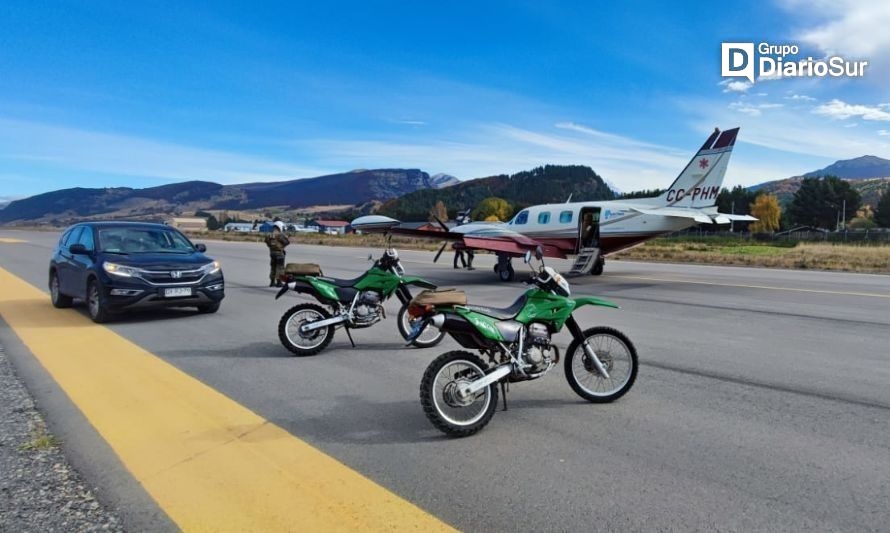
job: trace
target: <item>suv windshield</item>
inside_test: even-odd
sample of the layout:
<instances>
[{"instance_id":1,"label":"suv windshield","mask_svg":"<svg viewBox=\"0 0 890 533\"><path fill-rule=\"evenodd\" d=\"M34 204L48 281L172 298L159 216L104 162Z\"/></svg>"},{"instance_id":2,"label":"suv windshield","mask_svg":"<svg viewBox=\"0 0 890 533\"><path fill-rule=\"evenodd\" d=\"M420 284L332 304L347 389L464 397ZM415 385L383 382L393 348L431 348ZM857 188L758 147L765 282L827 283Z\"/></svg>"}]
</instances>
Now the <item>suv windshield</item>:
<instances>
[{"instance_id":1,"label":"suv windshield","mask_svg":"<svg viewBox=\"0 0 890 533\"><path fill-rule=\"evenodd\" d=\"M104 228L99 230L99 244L103 252L116 253L194 253L194 247L178 232L166 229L146 228L112 227L114 228Z\"/></svg>"}]
</instances>

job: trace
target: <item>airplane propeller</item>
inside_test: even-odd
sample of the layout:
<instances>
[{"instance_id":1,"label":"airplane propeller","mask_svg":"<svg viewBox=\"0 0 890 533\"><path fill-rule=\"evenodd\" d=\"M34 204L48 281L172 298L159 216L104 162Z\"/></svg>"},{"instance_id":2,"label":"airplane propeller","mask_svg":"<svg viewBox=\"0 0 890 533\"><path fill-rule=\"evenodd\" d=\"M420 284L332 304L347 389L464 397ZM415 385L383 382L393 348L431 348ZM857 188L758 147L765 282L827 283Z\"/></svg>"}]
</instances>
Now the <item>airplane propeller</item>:
<instances>
[{"instance_id":1,"label":"airplane propeller","mask_svg":"<svg viewBox=\"0 0 890 533\"><path fill-rule=\"evenodd\" d=\"M436 263L445 249L448 244L448 240L442 243L442 244L434 258L434 263ZM449 232L450 230L446 224L437 217L438 216L433 215L433 218L445 232Z\"/></svg>"},{"instance_id":2,"label":"airplane propeller","mask_svg":"<svg viewBox=\"0 0 890 533\"><path fill-rule=\"evenodd\" d=\"M434 263L436 263L442 254L449 242L445 241L439 249L434 258Z\"/></svg>"}]
</instances>

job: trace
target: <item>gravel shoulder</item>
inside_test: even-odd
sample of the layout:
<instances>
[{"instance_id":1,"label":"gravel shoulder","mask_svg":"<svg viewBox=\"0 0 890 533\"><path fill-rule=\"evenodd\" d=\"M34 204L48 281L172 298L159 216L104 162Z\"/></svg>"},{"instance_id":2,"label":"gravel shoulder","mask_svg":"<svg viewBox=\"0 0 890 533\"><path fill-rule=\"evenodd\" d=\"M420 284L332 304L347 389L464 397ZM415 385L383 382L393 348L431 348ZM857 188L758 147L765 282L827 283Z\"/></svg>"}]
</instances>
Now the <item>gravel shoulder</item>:
<instances>
[{"instance_id":1,"label":"gravel shoulder","mask_svg":"<svg viewBox=\"0 0 890 533\"><path fill-rule=\"evenodd\" d=\"M71 467L62 449L63 443L47 432L46 425L33 400L12 367L2 345L0 345L0 531L123 531L122 522L118 516L101 505L78 473Z\"/></svg>"}]
</instances>

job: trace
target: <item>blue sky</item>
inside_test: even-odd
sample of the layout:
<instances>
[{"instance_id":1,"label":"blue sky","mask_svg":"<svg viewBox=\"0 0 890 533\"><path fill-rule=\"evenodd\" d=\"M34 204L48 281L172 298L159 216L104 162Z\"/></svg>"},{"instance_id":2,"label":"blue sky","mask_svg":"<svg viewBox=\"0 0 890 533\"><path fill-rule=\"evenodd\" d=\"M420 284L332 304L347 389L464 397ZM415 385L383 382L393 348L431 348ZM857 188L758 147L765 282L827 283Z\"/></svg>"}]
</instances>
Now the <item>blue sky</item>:
<instances>
[{"instance_id":1,"label":"blue sky","mask_svg":"<svg viewBox=\"0 0 890 533\"><path fill-rule=\"evenodd\" d=\"M309 2L66 2L9 0L0 9L0 198L25 196L65 187L150 186L196 178L226 183L299 178L359 168L407 167L471 178L521 170L545 163L588 164L622 191L666 186L714 127L742 127L726 184L751 184L817 169L836 160L868 154L890 157L890 3L834 1L688 2L678 7L662 2L628 2L602 6L592 2ZM798 44L804 54L819 58L832 54L870 61L862 79L758 79L754 85L720 77L720 42L743 41Z\"/></svg>"}]
</instances>

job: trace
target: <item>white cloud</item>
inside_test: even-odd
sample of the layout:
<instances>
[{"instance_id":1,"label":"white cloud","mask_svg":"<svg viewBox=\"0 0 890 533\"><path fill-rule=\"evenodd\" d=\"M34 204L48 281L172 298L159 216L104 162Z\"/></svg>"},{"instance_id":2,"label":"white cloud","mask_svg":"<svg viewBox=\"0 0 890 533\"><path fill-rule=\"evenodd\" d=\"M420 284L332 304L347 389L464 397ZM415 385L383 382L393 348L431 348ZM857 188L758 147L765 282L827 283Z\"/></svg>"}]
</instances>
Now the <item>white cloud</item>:
<instances>
[{"instance_id":1,"label":"white cloud","mask_svg":"<svg viewBox=\"0 0 890 533\"><path fill-rule=\"evenodd\" d=\"M800 101L810 102L816 100L816 98L809 96L801 94L792 94L784 97L782 97L789 100Z\"/></svg>"},{"instance_id":2,"label":"white cloud","mask_svg":"<svg viewBox=\"0 0 890 533\"><path fill-rule=\"evenodd\" d=\"M865 105L853 104L849 104L837 99L835 99L825 104L822 104L813 109L813 113L836 119L844 120L853 117L860 117L864 120L877 121L890 121L890 112L884 111L879 106L870 107Z\"/></svg>"},{"instance_id":3,"label":"white cloud","mask_svg":"<svg viewBox=\"0 0 890 533\"><path fill-rule=\"evenodd\" d=\"M890 48L890 32L886 32L890 24L890 4L884 1L840 0L829 0L814 1L794 0L787 3L791 11L798 11L802 9L822 15L827 21L799 32L798 38L806 43L816 46L828 54L850 55L850 59L866 59L886 53Z\"/></svg>"},{"instance_id":4,"label":"white cloud","mask_svg":"<svg viewBox=\"0 0 890 533\"><path fill-rule=\"evenodd\" d=\"M736 80L726 80L718 83L724 87L723 90L724 93L733 92L746 93L752 86L753 88L753 83L748 81Z\"/></svg>"},{"instance_id":5,"label":"white cloud","mask_svg":"<svg viewBox=\"0 0 890 533\"><path fill-rule=\"evenodd\" d=\"M860 125L857 123L848 123L850 124L846 124L842 127L848 128L852 128L857 127Z\"/></svg>"},{"instance_id":6,"label":"white cloud","mask_svg":"<svg viewBox=\"0 0 890 533\"><path fill-rule=\"evenodd\" d=\"M391 122L399 124L415 126L423 126L427 125L427 122L419 120L403 119L392 119Z\"/></svg>"},{"instance_id":7,"label":"white cloud","mask_svg":"<svg viewBox=\"0 0 890 533\"><path fill-rule=\"evenodd\" d=\"M783 104L775 103L750 104L745 102L738 101L730 103L728 107L733 110L753 117L760 116L765 109L775 109L784 107Z\"/></svg>"},{"instance_id":8,"label":"white cloud","mask_svg":"<svg viewBox=\"0 0 890 533\"><path fill-rule=\"evenodd\" d=\"M890 136L890 131L882 129L880 130L878 130L877 134L880 136Z\"/></svg>"},{"instance_id":9,"label":"white cloud","mask_svg":"<svg viewBox=\"0 0 890 533\"><path fill-rule=\"evenodd\" d=\"M760 116L763 112L754 106L747 104L739 102L733 102L729 104L729 108L741 113L751 116Z\"/></svg>"},{"instance_id":10,"label":"white cloud","mask_svg":"<svg viewBox=\"0 0 890 533\"><path fill-rule=\"evenodd\" d=\"M864 60L869 61L864 79L883 84L890 78L890 34L887 30L890 25L890 2L883 0L785 0L780 2L794 19L803 22L803 27L792 37L803 44L816 47L827 56L839 55L851 61Z\"/></svg>"}]
</instances>

